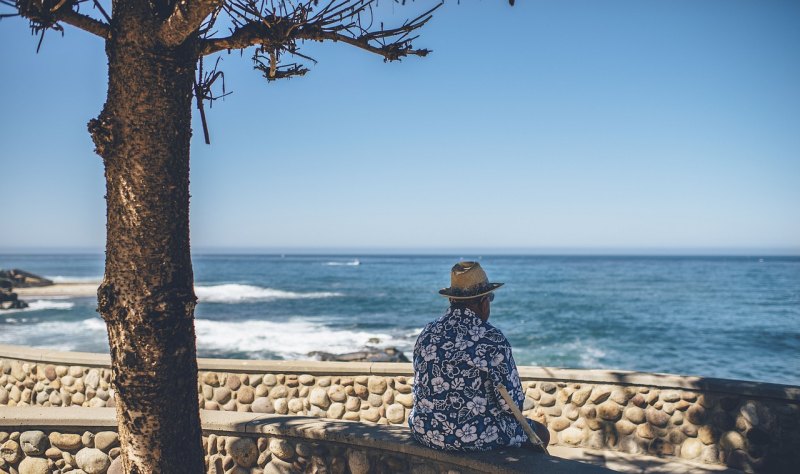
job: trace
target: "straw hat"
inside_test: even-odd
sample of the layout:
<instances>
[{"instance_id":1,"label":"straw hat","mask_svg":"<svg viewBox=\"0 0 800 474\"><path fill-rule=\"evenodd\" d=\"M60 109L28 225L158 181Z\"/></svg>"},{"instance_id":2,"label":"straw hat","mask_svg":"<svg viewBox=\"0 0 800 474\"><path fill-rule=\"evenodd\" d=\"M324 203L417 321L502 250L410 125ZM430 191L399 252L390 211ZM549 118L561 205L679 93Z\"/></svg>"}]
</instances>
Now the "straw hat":
<instances>
[{"instance_id":1,"label":"straw hat","mask_svg":"<svg viewBox=\"0 0 800 474\"><path fill-rule=\"evenodd\" d=\"M451 286L448 288L444 288L439 291L440 295L454 299L467 299L474 298L485 295L495 290L505 283L490 283L486 274L478 262L459 262L451 268Z\"/></svg>"}]
</instances>

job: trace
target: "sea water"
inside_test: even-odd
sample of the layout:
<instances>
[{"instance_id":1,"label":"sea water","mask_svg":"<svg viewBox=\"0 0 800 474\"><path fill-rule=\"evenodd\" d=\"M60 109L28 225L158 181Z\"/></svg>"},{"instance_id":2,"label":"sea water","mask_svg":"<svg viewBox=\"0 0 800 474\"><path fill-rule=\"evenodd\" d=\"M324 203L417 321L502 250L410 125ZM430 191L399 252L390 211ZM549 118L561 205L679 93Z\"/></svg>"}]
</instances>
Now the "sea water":
<instances>
[{"instance_id":1,"label":"sea water","mask_svg":"<svg viewBox=\"0 0 800 474\"><path fill-rule=\"evenodd\" d=\"M493 281L505 282L492 304L490 321L510 339L517 364L573 368L608 368L763 381L800 385L800 257L699 257L463 256L479 260ZM448 301L436 292L449 284L449 270L462 256L362 255L197 255L193 256L197 295L196 324L199 357L278 359L309 359L312 351L341 353L359 350L365 346L395 347L410 355L420 328L443 313ZM0 342L64 350L107 352L105 325L97 314L95 298L29 298L30 309L0 312ZM0 255L0 268L19 268L52 278L58 282L99 282L103 266L102 255Z\"/></svg>"}]
</instances>

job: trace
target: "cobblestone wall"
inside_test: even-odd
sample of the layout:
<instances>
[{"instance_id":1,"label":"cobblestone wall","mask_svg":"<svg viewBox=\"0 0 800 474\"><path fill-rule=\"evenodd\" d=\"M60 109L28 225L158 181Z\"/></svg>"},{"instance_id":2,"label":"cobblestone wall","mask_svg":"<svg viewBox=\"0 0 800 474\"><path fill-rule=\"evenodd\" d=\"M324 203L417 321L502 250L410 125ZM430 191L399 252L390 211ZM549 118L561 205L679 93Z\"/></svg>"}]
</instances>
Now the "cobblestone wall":
<instances>
[{"instance_id":1,"label":"cobblestone wall","mask_svg":"<svg viewBox=\"0 0 800 474\"><path fill-rule=\"evenodd\" d=\"M800 464L800 410L796 400L733 393L657 387L623 383L610 384L580 383L564 380L522 380L526 395L523 414L546 424L551 432L551 443L684 458L704 463L723 464L748 471L790 471L791 466ZM405 375L364 375L350 376L285 373L240 373L200 371L198 383L198 393L201 409L309 416L390 424L405 424L412 404L412 378ZM80 406L97 407L114 405L110 369L37 363L0 358L0 405Z\"/></svg>"},{"instance_id":2,"label":"cobblestone wall","mask_svg":"<svg viewBox=\"0 0 800 474\"><path fill-rule=\"evenodd\" d=\"M321 441L311 441L275 436L244 437L209 435L203 436L203 446L206 453L206 472L212 474L260 474L297 473L366 474L371 472L436 474L440 473L455 474L469 472L467 469L442 462L416 458L404 454L359 448ZM113 431L71 433L31 430L27 431L0 431L0 474L16 473L23 474L118 474L123 472L117 433Z\"/></svg>"}]
</instances>

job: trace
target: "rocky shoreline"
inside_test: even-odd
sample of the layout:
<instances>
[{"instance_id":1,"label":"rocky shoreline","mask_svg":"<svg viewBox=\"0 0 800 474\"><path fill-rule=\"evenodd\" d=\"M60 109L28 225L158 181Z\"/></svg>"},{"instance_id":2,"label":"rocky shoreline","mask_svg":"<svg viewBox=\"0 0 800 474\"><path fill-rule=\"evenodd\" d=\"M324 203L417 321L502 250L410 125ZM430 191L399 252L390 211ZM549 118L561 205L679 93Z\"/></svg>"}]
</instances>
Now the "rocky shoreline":
<instances>
[{"instance_id":1,"label":"rocky shoreline","mask_svg":"<svg viewBox=\"0 0 800 474\"><path fill-rule=\"evenodd\" d=\"M49 286L54 285L52 281L29 272L17 269L6 270L0 269L0 310L19 309L27 308L28 304L24 301L19 299L18 294L12 290L18 288L28 288Z\"/></svg>"}]
</instances>

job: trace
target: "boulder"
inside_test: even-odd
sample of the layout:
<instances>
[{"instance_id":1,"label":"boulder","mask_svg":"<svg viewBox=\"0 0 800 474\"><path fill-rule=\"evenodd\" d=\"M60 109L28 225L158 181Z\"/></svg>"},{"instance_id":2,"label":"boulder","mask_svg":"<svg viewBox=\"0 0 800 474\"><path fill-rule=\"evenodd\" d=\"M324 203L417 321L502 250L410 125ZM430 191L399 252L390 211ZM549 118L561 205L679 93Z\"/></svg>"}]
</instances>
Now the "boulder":
<instances>
[{"instance_id":1,"label":"boulder","mask_svg":"<svg viewBox=\"0 0 800 474\"><path fill-rule=\"evenodd\" d=\"M400 350L393 347L389 347L382 349L370 346L366 346L363 350L355 352L341 354L337 354L321 351L315 351L308 354L318 360L323 361L363 362L411 362Z\"/></svg>"},{"instance_id":2,"label":"boulder","mask_svg":"<svg viewBox=\"0 0 800 474\"><path fill-rule=\"evenodd\" d=\"M18 288L37 287L50 286L54 284L51 280L42 277L29 272L18 269L4 270L0 269L0 279L10 283L12 287Z\"/></svg>"}]
</instances>

